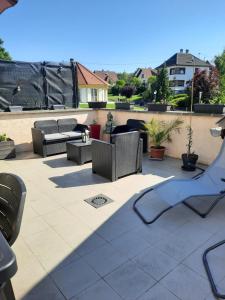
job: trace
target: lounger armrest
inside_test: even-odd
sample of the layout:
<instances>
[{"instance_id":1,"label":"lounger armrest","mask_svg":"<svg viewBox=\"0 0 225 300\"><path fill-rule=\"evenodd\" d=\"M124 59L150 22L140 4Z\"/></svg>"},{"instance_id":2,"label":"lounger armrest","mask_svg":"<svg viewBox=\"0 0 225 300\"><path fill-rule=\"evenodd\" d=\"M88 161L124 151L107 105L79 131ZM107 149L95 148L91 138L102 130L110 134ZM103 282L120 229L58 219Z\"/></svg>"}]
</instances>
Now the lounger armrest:
<instances>
[{"instance_id":1,"label":"lounger armrest","mask_svg":"<svg viewBox=\"0 0 225 300\"><path fill-rule=\"evenodd\" d=\"M88 126L83 124L77 124L76 129L75 127L75 131L78 131L85 132L85 130L89 130Z\"/></svg>"}]
</instances>

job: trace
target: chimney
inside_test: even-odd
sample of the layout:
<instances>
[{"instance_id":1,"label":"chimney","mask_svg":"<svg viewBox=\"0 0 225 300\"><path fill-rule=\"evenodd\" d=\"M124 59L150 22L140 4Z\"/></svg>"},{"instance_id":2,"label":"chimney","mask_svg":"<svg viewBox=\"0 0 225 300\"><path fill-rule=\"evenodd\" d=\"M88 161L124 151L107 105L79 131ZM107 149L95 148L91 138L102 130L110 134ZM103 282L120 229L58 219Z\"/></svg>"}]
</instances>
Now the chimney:
<instances>
[{"instance_id":1,"label":"chimney","mask_svg":"<svg viewBox=\"0 0 225 300\"><path fill-rule=\"evenodd\" d=\"M189 49L186 49L186 54L190 53L189 52Z\"/></svg>"},{"instance_id":2,"label":"chimney","mask_svg":"<svg viewBox=\"0 0 225 300\"><path fill-rule=\"evenodd\" d=\"M180 53L183 53L183 49L180 49Z\"/></svg>"}]
</instances>

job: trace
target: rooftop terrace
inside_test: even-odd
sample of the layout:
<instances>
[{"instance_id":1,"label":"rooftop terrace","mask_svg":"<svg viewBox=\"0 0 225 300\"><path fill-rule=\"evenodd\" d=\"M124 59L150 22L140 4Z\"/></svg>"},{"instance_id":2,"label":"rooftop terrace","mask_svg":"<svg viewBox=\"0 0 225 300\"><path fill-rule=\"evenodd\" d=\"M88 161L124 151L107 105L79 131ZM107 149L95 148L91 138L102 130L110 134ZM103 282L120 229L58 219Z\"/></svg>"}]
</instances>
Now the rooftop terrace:
<instances>
[{"instance_id":1,"label":"rooftop terrace","mask_svg":"<svg viewBox=\"0 0 225 300\"><path fill-rule=\"evenodd\" d=\"M170 211L155 223L149 226L144 225L134 213L132 209L132 203L139 193L148 187L171 177L189 177L195 174L184 173L180 168L181 161L169 158L162 162L149 161L148 157L144 158L142 174L132 175L121 179L115 182L111 182L91 172L91 163L80 166L67 160L65 154L46 158L41 158L30 153L19 154L17 159L1 162L1 171L5 171L15 173L23 178L27 187L27 196L21 232L19 237L13 247L18 261L18 271L12 280L14 289L17 299L48 299L99 300L136 299L141 300L160 299L185 299L190 300L213 299L203 266L201 257L203 250L214 242L224 238L225 214L225 203L221 202L206 219L202 219L184 206L180 205ZM225 253L220 251L213 257L216 262L214 269L219 286L223 289L225 280L225 270L224 265ZM113 202L100 208L95 209L83 200L100 193L112 198Z\"/></svg>"}]
</instances>

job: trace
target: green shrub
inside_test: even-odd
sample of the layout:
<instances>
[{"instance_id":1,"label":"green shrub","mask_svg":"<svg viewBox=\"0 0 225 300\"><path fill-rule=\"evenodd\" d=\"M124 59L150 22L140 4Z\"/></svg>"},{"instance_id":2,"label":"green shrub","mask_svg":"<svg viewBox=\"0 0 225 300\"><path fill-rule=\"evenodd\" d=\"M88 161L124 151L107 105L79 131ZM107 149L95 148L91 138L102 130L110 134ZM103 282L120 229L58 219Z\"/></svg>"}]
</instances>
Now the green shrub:
<instances>
[{"instance_id":1,"label":"green shrub","mask_svg":"<svg viewBox=\"0 0 225 300\"><path fill-rule=\"evenodd\" d=\"M175 107L181 108L190 106L190 99L189 95L185 94L176 94L178 95L174 95L170 100L170 104L174 106Z\"/></svg>"}]
</instances>

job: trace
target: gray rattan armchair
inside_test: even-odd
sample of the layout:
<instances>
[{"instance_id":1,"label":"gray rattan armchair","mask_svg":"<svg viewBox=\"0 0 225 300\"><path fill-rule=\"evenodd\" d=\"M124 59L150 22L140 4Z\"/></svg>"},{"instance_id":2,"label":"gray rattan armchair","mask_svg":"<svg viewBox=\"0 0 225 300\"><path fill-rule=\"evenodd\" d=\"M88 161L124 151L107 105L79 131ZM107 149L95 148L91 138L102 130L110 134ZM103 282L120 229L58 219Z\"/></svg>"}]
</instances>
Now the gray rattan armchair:
<instances>
[{"instance_id":1,"label":"gray rattan armchair","mask_svg":"<svg viewBox=\"0 0 225 300\"><path fill-rule=\"evenodd\" d=\"M103 141L95 140L92 141L92 171L112 181L114 181L121 177L134 173L142 172L142 151L143 143L139 132L133 131L135 132L131 132L113 135L111 139L112 143L107 143Z\"/></svg>"}]
</instances>

